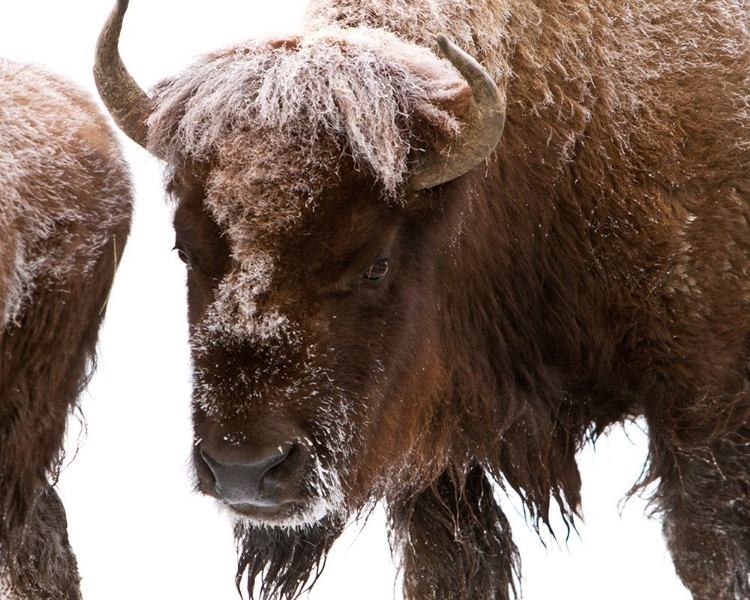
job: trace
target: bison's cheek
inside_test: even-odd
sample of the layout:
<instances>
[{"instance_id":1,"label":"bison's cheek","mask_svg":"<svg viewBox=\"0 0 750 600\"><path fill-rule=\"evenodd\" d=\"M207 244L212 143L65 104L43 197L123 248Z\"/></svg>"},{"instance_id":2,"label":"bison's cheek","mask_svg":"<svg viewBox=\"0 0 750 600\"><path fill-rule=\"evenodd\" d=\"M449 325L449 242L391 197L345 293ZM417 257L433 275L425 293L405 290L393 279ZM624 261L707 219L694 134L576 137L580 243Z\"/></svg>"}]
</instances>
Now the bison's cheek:
<instances>
[{"instance_id":1,"label":"bison's cheek","mask_svg":"<svg viewBox=\"0 0 750 600\"><path fill-rule=\"evenodd\" d=\"M424 327L420 330L403 323L398 327L399 338L389 340L379 351L379 356L369 362L371 369L367 388L356 402L360 409L351 411L357 433L354 438L358 447L353 452L353 469L350 486L354 495L363 498L368 491L371 498L387 495L389 489L414 475L415 465L438 464L450 443L450 432L435 429L437 407L445 406L444 393L448 387L446 379L447 370L436 350L438 346L433 328L426 319L421 319Z\"/></svg>"}]
</instances>

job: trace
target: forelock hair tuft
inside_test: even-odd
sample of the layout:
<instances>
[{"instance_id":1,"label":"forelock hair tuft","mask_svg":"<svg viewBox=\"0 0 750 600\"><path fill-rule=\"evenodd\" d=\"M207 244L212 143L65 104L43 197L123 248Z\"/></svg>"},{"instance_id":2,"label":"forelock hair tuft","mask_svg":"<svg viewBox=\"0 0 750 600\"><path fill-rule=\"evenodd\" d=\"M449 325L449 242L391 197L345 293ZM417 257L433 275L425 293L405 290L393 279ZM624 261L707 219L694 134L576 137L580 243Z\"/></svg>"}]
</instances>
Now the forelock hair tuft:
<instances>
[{"instance_id":1,"label":"forelock hair tuft","mask_svg":"<svg viewBox=\"0 0 750 600\"><path fill-rule=\"evenodd\" d=\"M388 194L393 194L404 180L412 146L424 147L426 134L414 135L414 121L428 124L432 134L448 140L459 134L459 121L446 107L465 82L447 61L438 58L432 51L403 41L395 35L375 28L325 29L301 37L252 41L201 58L186 71L157 85L153 93L157 105L149 121L149 148L175 165L188 159L207 162L219 160L228 140L268 148L268 156L278 156L278 146L302 147L314 166L320 140L332 140L342 151L350 154L357 165L369 167ZM318 162L331 159L324 152Z\"/></svg>"}]
</instances>

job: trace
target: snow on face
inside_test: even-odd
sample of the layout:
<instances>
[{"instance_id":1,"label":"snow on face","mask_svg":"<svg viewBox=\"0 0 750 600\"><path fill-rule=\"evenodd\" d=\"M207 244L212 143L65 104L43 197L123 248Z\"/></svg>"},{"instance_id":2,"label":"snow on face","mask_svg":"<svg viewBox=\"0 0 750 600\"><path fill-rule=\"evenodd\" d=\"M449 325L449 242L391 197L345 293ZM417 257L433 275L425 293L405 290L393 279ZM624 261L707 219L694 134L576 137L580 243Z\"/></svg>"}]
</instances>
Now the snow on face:
<instances>
[{"instance_id":1,"label":"snow on face","mask_svg":"<svg viewBox=\"0 0 750 600\"><path fill-rule=\"evenodd\" d=\"M255 518L251 519L238 514L220 503L218 504L225 510L235 527L239 527L245 530L264 525L299 530L316 523L331 515L346 513L344 498L339 473L334 469L324 466L318 456L314 454L311 476L309 483L313 490L312 500L296 512L285 516L270 518L266 521ZM313 444L308 439L306 443Z\"/></svg>"},{"instance_id":2,"label":"snow on face","mask_svg":"<svg viewBox=\"0 0 750 600\"><path fill-rule=\"evenodd\" d=\"M295 514L273 519L267 524L279 527L302 528L344 508L341 479L345 472L338 457L330 462L317 455L316 447L326 447L329 458L342 456L339 438L330 434L350 427L344 395L336 387L333 375L320 358L315 344L305 336L301 325L284 313L274 301L274 280L278 275L277 235L282 232L295 235L305 212L314 211L320 199L325 173L316 170L307 157L290 141L276 148L272 158L284 162L287 169L266 168L255 146L235 144L230 136L219 155L223 158L209 176L204 203L216 221L229 245L231 269L215 287L213 299L200 322L193 327L191 341L196 362L194 370L194 402L206 416L214 422L229 423L267 414L283 419L286 405L303 405L316 410L316 431L307 433L311 437L295 441L309 446L311 458L306 484L312 500ZM229 371L211 359L215 352L222 356L221 348L256 348L267 358L263 364L235 364ZM243 527L257 526L258 522L234 516Z\"/></svg>"},{"instance_id":3,"label":"snow on face","mask_svg":"<svg viewBox=\"0 0 750 600\"><path fill-rule=\"evenodd\" d=\"M256 300L268 290L277 266L277 248L263 242L294 226L324 198L325 183L336 177L341 154L348 154L357 166L369 170L388 196L394 196L404 179L413 140L410 126L415 115L448 138L459 131L458 120L440 105L467 84L448 62L437 58L430 50L405 43L391 33L363 28L323 30L296 38L253 41L204 57L184 72L158 85L153 92L156 108L149 121L149 146L176 166L188 160L211 165L204 202L231 247L232 270L219 285L200 332L203 337L218 336L229 340L268 344L297 337L287 315L266 302L261 308ZM196 342L205 346L206 338Z\"/></svg>"},{"instance_id":4,"label":"snow on face","mask_svg":"<svg viewBox=\"0 0 750 600\"><path fill-rule=\"evenodd\" d=\"M204 202L231 247L232 269L218 287L200 333L240 341L273 343L273 338L296 338L288 316L266 303L261 310L256 299L267 291L277 266L277 248L263 242L298 224L305 213L314 210L325 194L325 183L336 177L342 153L373 175L385 195L394 198L405 178L414 136L411 126L416 118L431 125L436 136L450 138L458 134L459 122L444 106L466 83L450 64L427 49L410 44L385 31L362 28L322 29L296 38L256 40L202 58L184 72L159 84L153 92L156 107L149 121L149 147L176 166L188 160L211 165Z\"/></svg>"},{"instance_id":5,"label":"snow on face","mask_svg":"<svg viewBox=\"0 0 750 600\"><path fill-rule=\"evenodd\" d=\"M415 120L432 125L438 137L451 138L459 132L458 120L443 107L467 84L448 62L437 58L430 50L409 44L386 32L357 28L349 30L323 30L295 39L254 41L205 57L187 71L157 86L153 93L156 107L149 121L149 145L156 154L167 157L174 166L193 160L208 167L203 204L215 221L230 252L229 269L213 290L213 297L191 334L195 363L193 400L210 422L229 423L273 416L284 418L286 405L305 411L314 430L307 432L311 446L325 448L325 457L314 452L307 485L314 499L306 509L280 525L291 527L304 526L343 507L342 480L346 478L347 450L354 440L346 393L340 390L303 326L283 310L277 281L283 280L280 241L302 233L305 216L317 210L326 199L326 187L337 178L342 155L369 175L389 199L395 198L404 180L415 134L410 127ZM220 364L223 348L264 349L264 364Z\"/></svg>"},{"instance_id":6,"label":"snow on face","mask_svg":"<svg viewBox=\"0 0 750 600\"><path fill-rule=\"evenodd\" d=\"M273 309L259 312L256 302L256 298L267 291L273 268L272 258L267 254L256 251L244 260L240 267L222 280L217 289L215 299L208 309L205 321L206 334L213 336L218 336L239 342L246 341L258 344L265 344L279 338L283 330L288 327L288 319Z\"/></svg>"},{"instance_id":7,"label":"snow on face","mask_svg":"<svg viewBox=\"0 0 750 600\"><path fill-rule=\"evenodd\" d=\"M295 505L295 512L279 516L246 518L229 511L237 525L246 528L262 525L296 529L303 528L333 514L342 514L346 511L342 479L347 476L351 448L354 437L346 394L336 386L334 374L319 362L315 345L300 345L287 322L268 324L265 317L250 317L235 324L225 319L237 317L231 312L221 315L217 307L214 311L220 320L217 326L210 315L195 331L192 342L194 355L206 359L218 347L233 343L237 335L246 342L249 338L262 347L270 345L274 348L264 364L235 364L229 369L212 361L199 360L194 371L194 402L208 419L228 428L223 440L228 444L240 446L252 440L252 435L245 434L240 424L236 430L231 428L234 423L242 424L270 418L282 422L288 417L287 408L297 413L303 407L312 425L305 435L289 440L303 446L310 458L301 488L309 494L307 503ZM286 352L296 353L293 364L287 363ZM257 282L252 281L245 289L251 289ZM319 448L325 448L322 456Z\"/></svg>"},{"instance_id":8,"label":"snow on face","mask_svg":"<svg viewBox=\"0 0 750 600\"><path fill-rule=\"evenodd\" d=\"M192 343L196 357L205 356L216 347L225 346L234 348L243 346L276 350L276 355L299 352L300 336L298 326L274 303L272 285L277 274L278 250L273 242L276 234L294 227L305 210L314 210L310 179L303 176L303 169L292 148L288 148L284 158L290 162L287 172L296 171L299 183L288 185L286 179L280 180L277 174L258 163L257 148L251 144L239 145L231 137L227 143L229 150L221 155L224 159L212 172L207 185L204 204L218 224L229 247L231 267L213 291L213 298L200 322L193 328ZM216 394L210 390L204 390L203 397L208 398Z\"/></svg>"}]
</instances>

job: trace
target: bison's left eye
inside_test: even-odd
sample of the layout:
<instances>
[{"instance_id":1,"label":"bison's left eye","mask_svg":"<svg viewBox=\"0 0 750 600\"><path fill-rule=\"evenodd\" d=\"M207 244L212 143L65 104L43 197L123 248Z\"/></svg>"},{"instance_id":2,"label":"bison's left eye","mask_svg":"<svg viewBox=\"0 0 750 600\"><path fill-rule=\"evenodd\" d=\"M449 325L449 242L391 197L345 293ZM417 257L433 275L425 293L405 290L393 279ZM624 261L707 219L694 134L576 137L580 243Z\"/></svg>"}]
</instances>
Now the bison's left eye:
<instances>
[{"instance_id":1,"label":"bison's left eye","mask_svg":"<svg viewBox=\"0 0 750 600\"><path fill-rule=\"evenodd\" d=\"M388 272L389 265L388 263L388 259L384 258L377 261L368 267L364 274L365 278L372 281L376 281L382 279Z\"/></svg>"}]
</instances>

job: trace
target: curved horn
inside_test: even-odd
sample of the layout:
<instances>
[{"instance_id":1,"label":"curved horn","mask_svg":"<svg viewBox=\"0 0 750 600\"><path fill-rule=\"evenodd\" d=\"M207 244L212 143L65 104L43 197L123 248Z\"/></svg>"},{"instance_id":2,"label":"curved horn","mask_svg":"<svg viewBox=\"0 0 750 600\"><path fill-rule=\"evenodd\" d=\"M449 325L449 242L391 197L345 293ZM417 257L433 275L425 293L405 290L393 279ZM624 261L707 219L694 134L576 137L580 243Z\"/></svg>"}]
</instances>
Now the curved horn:
<instances>
[{"instance_id":1,"label":"curved horn","mask_svg":"<svg viewBox=\"0 0 750 600\"><path fill-rule=\"evenodd\" d=\"M415 191L426 189L456 179L484 161L495 148L503 132L506 112L505 102L492 78L476 60L461 50L443 34L437 34L436 40L442 52L467 81L472 89L472 100L462 137L443 152L432 152L420 160L409 182L410 188Z\"/></svg>"},{"instance_id":2,"label":"curved horn","mask_svg":"<svg viewBox=\"0 0 750 600\"><path fill-rule=\"evenodd\" d=\"M97 88L101 98L117 125L125 134L142 147L146 148L147 128L146 122L153 109L149 97L138 85L128 72L121 59L118 46L124 15L128 7L128 0L118 0L102 30L97 44L95 65L93 71Z\"/></svg>"}]
</instances>

